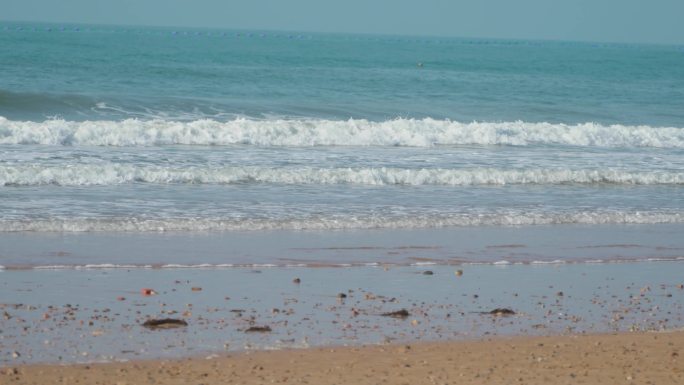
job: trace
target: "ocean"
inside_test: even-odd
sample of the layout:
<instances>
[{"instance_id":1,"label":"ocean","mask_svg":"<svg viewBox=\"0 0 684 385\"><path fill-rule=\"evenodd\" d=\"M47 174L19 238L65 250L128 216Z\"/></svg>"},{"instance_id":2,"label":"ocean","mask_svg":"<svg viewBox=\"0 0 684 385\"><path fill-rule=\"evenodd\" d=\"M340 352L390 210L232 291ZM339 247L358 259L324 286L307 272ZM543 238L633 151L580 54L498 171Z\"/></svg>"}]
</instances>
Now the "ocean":
<instances>
[{"instance_id":1,"label":"ocean","mask_svg":"<svg viewBox=\"0 0 684 385\"><path fill-rule=\"evenodd\" d=\"M246 263L278 264L279 258L371 263L404 261L387 250L410 246L410 258L439 258L464 262L514 262L682 258L684 221L684 48L679 46L224 30L16 23L0 24L0 266L142 265L171 263L188 265ZM117 251L130 243L151 250L146 256ZM577 248L558 255L553 239L565 239ZM310 247L338 251L312 257L294 246ZM253 251L289 237L287 245L257 253ZM173 250L149 258L165 242L178 243ZM495 237L473 244L473 233ZM505 237L516 249L497 248ZM536 251L520 254L520 247L534 244ZM340 255L339 249L354 250L354 257ZM586 251L593 247L608 251L599 255Z\"/></svg>"}]
</instances>

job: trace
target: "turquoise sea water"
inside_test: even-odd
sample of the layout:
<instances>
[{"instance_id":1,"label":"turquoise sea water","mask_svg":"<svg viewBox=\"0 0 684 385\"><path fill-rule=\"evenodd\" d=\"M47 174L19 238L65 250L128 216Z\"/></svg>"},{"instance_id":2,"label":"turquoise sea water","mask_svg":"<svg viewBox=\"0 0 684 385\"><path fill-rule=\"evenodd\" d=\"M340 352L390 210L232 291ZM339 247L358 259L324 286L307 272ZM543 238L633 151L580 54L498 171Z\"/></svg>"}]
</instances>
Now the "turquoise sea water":
<instances>
[{"instance_id":1,"label":"turquoise sea water","mask_svg":"<svg viewBox=\"0 0 684 385\"><path fill-rule=\"evenodd\" d=\"M684 223L684 47L672 46L323 34L283 32L6 23L0 23L0 232L5 234L167 232L192 233L285 230L339 230L445 228L550 225L650 225ZM7 248L0 251L0 264L8 265Z\"/></svg>"},{"instance_id":2,"label":"turquoise sea water","mask_svg":"<svg viewBox=\"0 0 684 385\"><path fill-rule=\"evenodd\" d=\"M502 40L460 39L203 30L4 23L0 25L2 108L4 118L39 121L55 116L69 120L151 118L186 120L213 118L225 121L238 116L254 118L286 117L343 120L351 118L378 121L400 118L425 118L494 122L506 121L619 124L681 127L684 95L684 51L683 47Z\"/></svg>"}]
</instances>

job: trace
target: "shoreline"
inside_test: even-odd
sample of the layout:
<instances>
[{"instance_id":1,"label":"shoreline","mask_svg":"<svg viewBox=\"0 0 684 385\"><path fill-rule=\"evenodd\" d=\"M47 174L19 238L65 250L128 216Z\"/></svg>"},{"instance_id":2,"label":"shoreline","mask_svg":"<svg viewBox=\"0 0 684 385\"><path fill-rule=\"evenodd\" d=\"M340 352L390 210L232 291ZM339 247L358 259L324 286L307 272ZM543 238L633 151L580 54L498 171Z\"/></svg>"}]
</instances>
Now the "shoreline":
<instances>
[{"instance_id":1,"label":"shoreline","mask_svg":"<svg viewBox=\"0 0 684 385\"><path fill-rule=\"evenodd\" d=\"M277 230L244 232L132 233L0 233L0 264L9 270L15 267L56 266L120 266L124 267L193 266L297 267L301 265L338 265L343 267L369 264L408 265L424 262L439 264L465 264L472 265L481 263L540 264L562 261L567 263L600 261L669 260L684 259L684 243L680 235L684 230L684 223L671 224L633 225L558 225L397 229L308 231Z\"/></svg>"},{"instance_id":2,"label":"shoreline","mask_svg":"<svg viewBox=\"0 0 684 385\"><path fill-rule=\"evenodd\" d=\"M6 266L0 265L0 271L14 272L33 271L87 271L146 270L150 271L169 270L210 270L243 269L334 269L357 268L383 268L387 269L398 268L423 268L445 266L457 267L486 266L527 266L531 267L544 266L583 265L628 264L660 263L658 262L671 263L684 262L684 255L675 257L653 257L629 259L625 258L619 259L555 260L511 261L505 260L482 262L465 261L456 259L452 260L435 260L427 258L415 258L413 262L361 262L341 263L310 261L286 263L240 263L212 264L208 263L194 264L116 264L110 263L77 265L73 264L38 265L10 265Z\"/></svg>"},{"instance_id":3,"label":"shoreline","mask_svg":"<svg viewBox=\"0 0 684 385\"><path fill-rule=\"evenodd\" d=\"M265 383L360 384L375 384L379 382L390 384L419 383L450 384L495 384L636 383L678 384L684 380L684 329L673 331L606 334L592 334L542 337L528 336L486 338L470 341L427 342L347 347L324 347L205 355L191 358L168 360L138 360L121 363L56 365L37 364L5 367L0 375L4 383L20 385L62 383L112 384L123 385L155 383L160 384L200 383L206 385L232 383L249 384Z\"/></svg>"}]
</instances>

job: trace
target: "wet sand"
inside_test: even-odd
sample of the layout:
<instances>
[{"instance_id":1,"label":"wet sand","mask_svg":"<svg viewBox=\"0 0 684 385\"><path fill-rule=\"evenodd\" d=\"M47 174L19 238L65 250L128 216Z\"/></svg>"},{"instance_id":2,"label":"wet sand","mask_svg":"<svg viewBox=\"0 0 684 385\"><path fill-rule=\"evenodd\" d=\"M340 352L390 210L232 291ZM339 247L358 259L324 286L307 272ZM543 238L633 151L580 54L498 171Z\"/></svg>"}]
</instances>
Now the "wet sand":
<instances>
[{"instance_id":1,"label":"wet sand","mask_svg":"<svg viewBox=\"0 0 684 385\"><path fill-rule=\"evenodd\" d=\"M681 262L626 263L519 266L436 266L321 268L132 269L40 270L6 271L0 274L0 365L64 364L171 359L264 350L320 347L426 343L438 341L464 341L498 337L594 334L634 331L668 331L684 327L684 284ZM174 329L151 330L143 326L149 319L176 319L185 323ZM491 314L494 309L510 309L511 314ZM401 318L382 315L397 311L406 312ZM259 327L269 328L268 332L250 332ZM146 287L155 293L142 293Z\"/></svg>"},{"instance_id":2,"label":"wet sand","mask_svg":"<svg viewBox=\"0 0 684 385\"><path fill-rule=\"evenodd\" d=\"M308 384L579 384L684 384L684 330L675 332L627 333L603 335L498 338L485 340L438 343L394 344L381 346L335 347L239 353L228 355L211 355L189 359L164 361L137 361L124 363L59 366L36 365L4 368L0 381L4 384L114 384L118 385L149 384L269 384L273 383Z\"/></svg>"}]
</instances>

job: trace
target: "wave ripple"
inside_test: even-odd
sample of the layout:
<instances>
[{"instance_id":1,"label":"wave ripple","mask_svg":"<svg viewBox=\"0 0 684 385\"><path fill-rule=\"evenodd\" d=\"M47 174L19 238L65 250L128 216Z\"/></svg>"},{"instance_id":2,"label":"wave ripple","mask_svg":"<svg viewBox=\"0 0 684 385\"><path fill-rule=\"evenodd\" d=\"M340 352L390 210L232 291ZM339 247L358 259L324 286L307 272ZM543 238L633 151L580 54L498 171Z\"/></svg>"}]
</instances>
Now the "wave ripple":
<instances>
[{"instance_id":1,"label":"wave ripple","mask_svg":"<svg viewBox=\"0 0 684 385\"><path fill-rule=\"evenodd\" d=\"M485 214L476 214L416 215L399 217L365 216L340 216L297 218L265 219L213 218L166 218L154 219L132 218L62 218L0 221L0 232L166 232L249 231L274 230L317 230L431 228L485 226L511 226L573 224L641 224L676 223L684 223L684 212L597 211L560 212L538 213L512 210Z\"/></svg>"}]
</instances>

